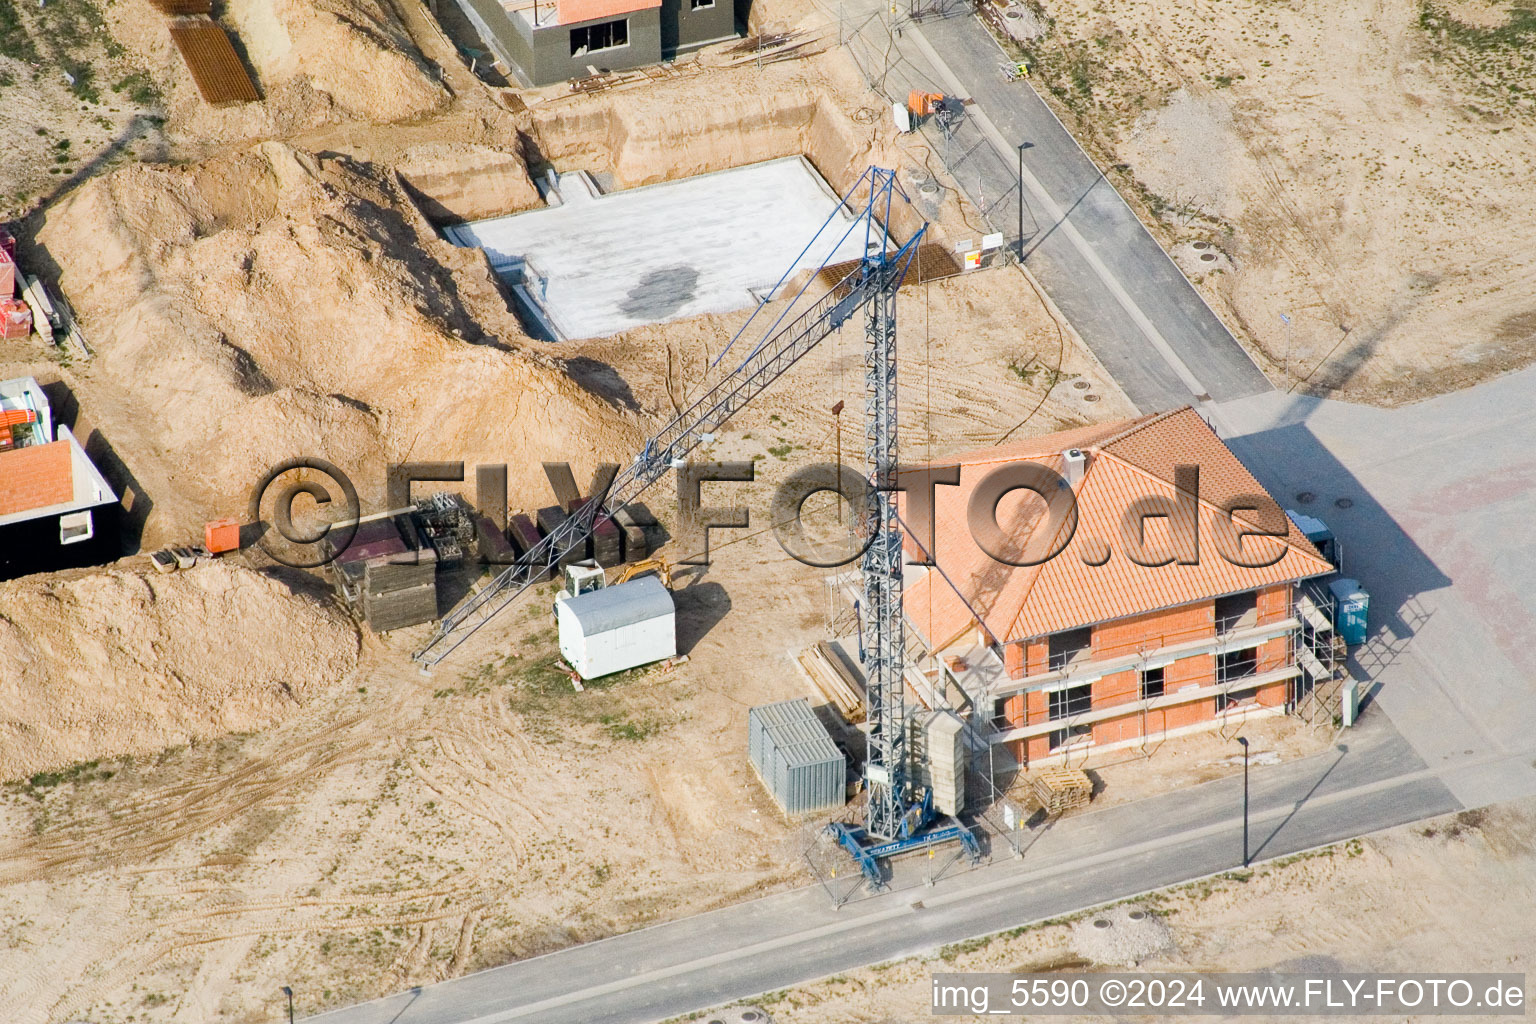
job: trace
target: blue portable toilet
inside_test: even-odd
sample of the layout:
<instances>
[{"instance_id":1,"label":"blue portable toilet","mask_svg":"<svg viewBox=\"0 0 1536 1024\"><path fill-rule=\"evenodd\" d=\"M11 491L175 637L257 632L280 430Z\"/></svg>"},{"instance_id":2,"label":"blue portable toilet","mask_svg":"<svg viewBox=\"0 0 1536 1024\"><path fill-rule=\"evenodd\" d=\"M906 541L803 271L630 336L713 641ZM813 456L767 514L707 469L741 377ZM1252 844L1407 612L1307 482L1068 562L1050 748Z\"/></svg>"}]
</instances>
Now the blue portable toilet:
<instances>
[{"instance_id":1,"label":"blue portable toilet","mask_svg":"<svg viewBox=\"0 0 1536 1024\"><path fill-rule=\"evenodd\" d=\"M1367 634L1369 596L1355 579L1342 578L1329 583L1329 589L1334 601L1334 628L1348 646L1353 647L1365 642Z\"/></svg>"}]
</instances>

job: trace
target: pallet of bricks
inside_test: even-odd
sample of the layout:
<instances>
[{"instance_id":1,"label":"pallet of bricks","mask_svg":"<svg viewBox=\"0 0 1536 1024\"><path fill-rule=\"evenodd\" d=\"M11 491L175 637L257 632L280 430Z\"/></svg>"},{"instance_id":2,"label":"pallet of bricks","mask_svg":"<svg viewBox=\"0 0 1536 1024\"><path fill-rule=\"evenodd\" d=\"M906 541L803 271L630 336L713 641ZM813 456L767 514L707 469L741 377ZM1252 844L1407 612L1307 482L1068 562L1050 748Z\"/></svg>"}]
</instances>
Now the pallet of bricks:
<instances>
[{"instance_id":1,"label":"pallet of bricks","mask_svg":"<svg viewBox=\"0 0 1536 1024\"><path fill-rule=\"evenodd\" d=\"M14 237L0 228L0 340L21 340L31 333L33 322L33 314L25 301L16 298L17 275L16 268L16 245Z\"/></svg>"},{"instance_id":2,"label":"pallet of bricks","mask_svg":"<svg viewBox=\"0 0 1536 1024\"><path fill-rule=\"evenodd\" d=\"M1049 768L1029 774L1028 781L1031 793L1048 814L1057 815L1086 805L1090 802L1092 794L1092 783L1086 772L1079 769Z\"/></svg>"},{"instance_id":3,"label":"pallet of bricks","mask_svg":"<svg viewBox=\"0 0 1536 1024\"><path fill-rule=\"evenodd\" d=\"M362 591L362 606L365 617L372 631L383 632L429 621L437 617L436 559L429 550L367 560L364 567Z\"/></svg>"}]
</instances>

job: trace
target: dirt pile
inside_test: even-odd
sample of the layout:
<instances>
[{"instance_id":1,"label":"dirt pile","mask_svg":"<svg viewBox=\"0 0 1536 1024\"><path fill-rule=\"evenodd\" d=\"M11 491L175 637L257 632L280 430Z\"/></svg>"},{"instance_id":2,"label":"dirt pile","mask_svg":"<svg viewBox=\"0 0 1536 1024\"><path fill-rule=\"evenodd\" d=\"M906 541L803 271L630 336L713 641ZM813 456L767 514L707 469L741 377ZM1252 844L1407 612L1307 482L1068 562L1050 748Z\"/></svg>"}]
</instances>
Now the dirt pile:
<instances>
[{"instance_id":1,"label":"dirt pile","mask_svg":"<svg viewBox=\"0 0 1536 1024\"><path fill-rule=\"evenodd\" d=\"M451 97L390 6L380 0L232 0L221 10L220 22L232 32L262 96L261 102L212 109L202 100L182 59L169 40L165 19L142 5L111 5L104 12L114 35L143 57L156 81L162 84L173 132L192 142L277 136L336 121L394 122L433 113L447 106Z\"/></svg>"},{"instance_id":2,"label":"dirt pile","mask_svg":"<svg viewBox=\"0 0 1536 1024\"><path fill-rule=\"evenodd\" d=\"M627 456L638 438L614 405L575 384L553 360L516 347L528 343L481 254L438 240L392 170L338 158L330 160L271 141L191 167L132 167L91 182L51 210L37 239L60 268L60 282L82 315L98 350L95 376L110 380L144 445L180 464L173 488L203 515L228 514L244 507L251 487L267 468L288 457L318 454L352 474L365 503L382 497L385 463L413 458L508 463L514 487L538 487L537 504L545 503L540 459L567 459L578 465Z\"/></svg>"},{"instance_id":3,"label":"dirt pile","mask_svg":"<svg viewBox=\"0 0 1536 1024\"><path fill-rule=\"evenodd\" d=\"M283 583L226 560L168 576L126 568L34 576L0 585L0 778L11 779L85 760L151 752L188 741L269 725L347 675L358 664L359 644L356 628L339 611L315 599L293 593Z\"/></svg>"}]
</instances>

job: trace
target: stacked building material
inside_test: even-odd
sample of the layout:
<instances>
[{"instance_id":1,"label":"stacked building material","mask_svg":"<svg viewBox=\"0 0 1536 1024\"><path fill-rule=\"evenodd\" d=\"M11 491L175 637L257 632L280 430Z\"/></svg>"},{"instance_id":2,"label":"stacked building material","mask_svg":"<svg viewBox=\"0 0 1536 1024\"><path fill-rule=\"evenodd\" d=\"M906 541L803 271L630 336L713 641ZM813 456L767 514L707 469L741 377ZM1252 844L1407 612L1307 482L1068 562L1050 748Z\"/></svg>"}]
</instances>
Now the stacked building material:
<instances>
[{"instance_id":1,"label":"stacked building material","mask_svg":"<svg viewBox=\"0 0 1536 1024\"><path fill-rule=\"evenodd\" d=\"M202 15L211 15L212 11L211 0L150 0L151 4L162 13L170 17Z\"/></svg>"},{"instance_id":2,"label":"stacked building material","mask_svg":"<svg viewBox=\"0 0 1536 1024\"><path fill-rule=\"evenodd\" d=\"M521 554L530 551L541 542L539 531L532 518L525 514L519 513L511 517L509 523L509 537ZM552 574L545 571L534 582L545 582L552 578Z\"/></svg>"},{"instance_id":3,"label":"stacked building material","mask_svg":"<svg viewBox=\"0 0 1536 1024\"><path fill-rule=\"evenodd\" d=\"M818 692L850 722L856 723L864 720L864 687L862 682L848 667L841 656L829 643L822 641L809 648L801 655L799 660Z\"/></svg>"},{"instance_id":4,"label":"stacked building material","mask_svg":"<svg viewBox=\"0 0 1536 1024\"><path fill-rule=\"evenodd\" d=\"M614 520L623 537L623 557L625 561L634 562L646 558L650 550L647 539L646 533L637 516L629 508L620 508L614 514Z\"/></svg>"},{"instance_id":5,"label":"stacked building material","mask_svg":"<svg viewBox=\"0 0 1536 1024\"><path fill-rule=\"evenodd\" d=\"M0 298L12 298L16 295L17 277L15 257L3 249L0 249Z\"/></svg>"},{"instance_id":6,"label":"stacked building material","mask_svg":"<svg viewBox=\"0 0 1536 1024\"><path fill-rule=\"evenodd\" d=\"M1086 772L1078 769L1050 768L1031 773L1028 782L1031 792L1046 812L1053 815L1087 805L1092 797L1092 784Z\"/></svg>"},{"instance_id":7,"label":"stacked building material","mask_svg":"<svg viewBox=\"0 0 1536 1024\"><path fill-rule=\"evenodd\" d=\"M547 537L570 518L563 508L557 505L539 509L537 513L537 524L541 533ZM590 557L585 543L581 543L560 557L556 567L562 569L567 565Z\"/></svg>"},{"instance_id":8,"label":"stacked building material","mask_svg":"<svg viewBox=\"0 0 1536 1024\"><path fill-rule=\"evenodd\" d=\"M516 552L508 538L490 517L481 515L475 518L477 555L484 564L501 565L509 564L515 560Z\"/></svg>"},{"instance_id":9,"label":"stacked building material","mask_svg":"<svg viewBox=\"0 0 1536 1024\"><path fill-rule=\"evenodd\" d=\"M2 251L14 261L16 257L16 240L13 234L3 227L0 227L0 251Z\"/></svg>"},{"instance_id":10,"label":"stacked building material","mask_svg":"<svg viewBox=\"0 0 1536 1024\"><path fill-rule=\"evenodd\" d=\"M28 336L32 328L32 313L25 302L8 297L0 298L0 340L19 340Z\"/></svg>"},{"instance_id":11,"label":"stacked building material","mask_svg":"<svg viewBox=\"0 0 1536 1024\"><path fill-rule=\"evenodd\" d=\"M362 594L364 615L371 629L379 633L431 621L437 616L437 565L429 550L410 554L386 556L369 559L364 564Z\"/></svg>"},{"instance_id":12,"label":"stacked building material","mask_svg":"<svg viewBox=\"0 0 1536 1024\"><path fill-rule=\"evenodd\" d=\"M606 569L622 564L621 533L616 523L604 514L595 523L590 545L592 559Z\"/></svg>"},{"instance_id":13,"label":"stacked building material","mask_svg":"<svg viewBox=\"0 0 1536 1024\"><path fill-rule=\"evenodd\" d=\"M205 15L191 18L178 18L171 23L170 32L173 42L183 57L203 98L212 105L256 101L260 98L250 77L223 28Z\"/></svg>"},{"instance_id":14,"label":"stacked building material","mask_svg":"<svg viewBox=\"0 0 1536 1024\"><path fill-rule=\"evenodd\" d=\"M953 712L945 710L918 713L909 718L909 750L914 781L932 790L934 807L940 814L954 815L963 810L965 802L965 778L966 764L963 738L963 723Z\"/></svg>"}]
</instances>

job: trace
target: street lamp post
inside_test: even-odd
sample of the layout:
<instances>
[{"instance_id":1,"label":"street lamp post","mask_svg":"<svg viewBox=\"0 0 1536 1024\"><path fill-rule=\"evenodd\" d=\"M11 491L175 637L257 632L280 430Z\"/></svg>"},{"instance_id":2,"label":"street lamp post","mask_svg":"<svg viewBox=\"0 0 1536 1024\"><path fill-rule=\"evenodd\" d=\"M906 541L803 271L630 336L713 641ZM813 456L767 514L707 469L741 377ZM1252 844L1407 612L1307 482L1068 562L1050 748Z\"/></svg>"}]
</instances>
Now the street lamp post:
<instances>
[{"instance_id":1,"label":"street lamp post","mask_svg":"<svg viewBox=\"0 0 1536 1024\"><path fill-rule=\"evenodd\" d=\"M1240 735L1237 740L1243 747L1243 866L1246 867L1249 860L1249 855L1247 853L1247 735Z\"/></svg>"},{"instance_id":2,"label":"street lamp post","mask_svg":"<svg viewBox=\"0 0 1536 1024\"><path fill-rule=\"evenodd\" d=\"M1024 259L1024 183L1023 176L1025 143L1021 142L1018 147L1018 173L1017 177L1018 199L1018 215L1019 259L1021 266Z\"/></svg>"},{"instance_id":3,"label":"street lamp post","mask_svg":"<svg viewBox=\"0 0 1536 1024\"><path fill-rule=\"evenodd\" d=\"M291 987L285 985L280 990L287 996L288 1004L288 1010L289 1024L294 1024L294 1014L293 991Z\"/></svg>"}]
</instances>

